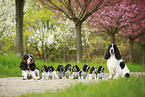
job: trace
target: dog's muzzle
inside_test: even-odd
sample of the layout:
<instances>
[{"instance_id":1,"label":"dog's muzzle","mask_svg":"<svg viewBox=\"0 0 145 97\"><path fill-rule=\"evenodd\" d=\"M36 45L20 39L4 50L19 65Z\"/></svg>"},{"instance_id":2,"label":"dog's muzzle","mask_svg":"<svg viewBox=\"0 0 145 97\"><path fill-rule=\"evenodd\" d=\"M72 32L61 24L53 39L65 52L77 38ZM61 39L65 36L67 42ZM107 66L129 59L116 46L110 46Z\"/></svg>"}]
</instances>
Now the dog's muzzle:
<instances>
[{"instance_id":1,"label":"dog's muzzle","mask_svg":"<svg viewBox=\"0 0 145 97\"><path fill-rule=\"evenodd\" d=\"M114 49L112 49L110 50L111 54L114 54Z\"/></svg>"},{"instance_id":2,"label":"dog's muzzle","mask_svg":"<svg viewBox=\"0 0 145 97\"><path fill-rule=\"evenodd\" d=\"M27 63L28 64L32 64L33 63L33 59L30 57L29 56Z\"/></svg>"}]
</instances>

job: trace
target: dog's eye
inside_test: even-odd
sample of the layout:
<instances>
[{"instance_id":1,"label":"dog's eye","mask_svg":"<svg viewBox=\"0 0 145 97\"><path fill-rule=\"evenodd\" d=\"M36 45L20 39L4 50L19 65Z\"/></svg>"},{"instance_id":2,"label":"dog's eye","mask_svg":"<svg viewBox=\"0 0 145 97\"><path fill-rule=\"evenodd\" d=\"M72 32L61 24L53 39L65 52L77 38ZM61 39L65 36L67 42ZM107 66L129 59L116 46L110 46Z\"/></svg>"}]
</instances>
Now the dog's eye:
<instances>
[{"instance_id":1,"label":"dog's eye","mask_svg":"<svg viewBox=\"0 0 145 97\"><path fill-rule=\"evenodd\" d=\"M29 55L27 55L26 58L27 60L29 57Z\"/></svg>"}]
</instances>

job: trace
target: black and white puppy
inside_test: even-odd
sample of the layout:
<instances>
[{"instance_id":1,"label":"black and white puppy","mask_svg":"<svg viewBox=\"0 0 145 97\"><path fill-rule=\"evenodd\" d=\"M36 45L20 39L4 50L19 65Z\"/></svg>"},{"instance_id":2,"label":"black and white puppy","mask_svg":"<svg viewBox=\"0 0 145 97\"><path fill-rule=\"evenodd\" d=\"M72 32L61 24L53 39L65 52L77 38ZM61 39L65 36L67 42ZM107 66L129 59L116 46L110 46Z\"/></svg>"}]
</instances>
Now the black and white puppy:
<instances>
[{"instance_id":1,"label":"black and white puppy","mask_svg":"<svg viewBox=\"0 0 145 97\"><path fill-rule=\"evenodd\" d=\"M104 79L104 67L103 66L99 66L98 69L97 79Z\"/></svg>"},{"instance_id":2,"label":"black and white puppy","mask_svg":"<svg viewBox=\"0 0 145 97\"><path fill-rule=\"evenodd\" d=\"M71 76L71 64L67 64L65 67L65 69L64 74L66 79L69 79Z\"/></svg>"},{"instance_id":3,"label":"black and white puppy","mask_svg":"<svg viewBox=\"0 0 145 97\"><path fill-rule=\"evenodd\" d=\"M46 79L47 81L48 77L47 71L48 73L47 66L45 65L43 65L41 69L42 75L42 80Z\"/></svg>"},{"instance_id":4,"label":"black and white puppy","mask_svg":"<svg viewBox=\"0 0 145 97\"><path fill-rule=\"evenodd\" d=\"M108 48L106 52L105 59L107 59L107 66L109 70L109 77L107 78L116 78L120 75L123 77L129 77L130 76L130 72L128 68L124 62L121 58L120 52L119 51L116 45L115 44L111 44Z\"/></svg>"},{"instance_id":5,"label":"black and white puppy","mask_svg":"<svg viewBox=\"0 0 145 97\"><path fill-rule=\"evenodd\" d=\"M21 64L20 62L20 67L22 71L22 75L24 80L27 79L31 78L31 77L35 79L40 79L38 78L39 76L38 72L39 74L38 70L39 71L36 66L35 63L35 62L31 54L25 54L22 59ZM36 73L35 75L36 72L38 77L36 77ZM34 73L34 71L35 71L35 72Z\"/></svg>"},{"instance_id":6,"label":"black and white puppy","mask_svg":"<svg viewBox=\"0 0 145 97\"><path fill-rule=\"evenodd\" d=\"M80 73L80 78L82 79L86 79L88 72L88 71L90 68L88 64L84 64L83 68L80 72L79 75Z\"/></svg>"},{"instance_id":7,"label":"black and white puppy","mask_svg":"<svg viewBox=\"0 0 145 97\"><path fill-rule=\"evenodd\" d=\"M51 65L49 65L47 69L48 73L48 79L53 79L57 78L55 70L53 66Z\"/></svg>"},{"instance_id":8,"label":"black and white puppy","mask_svg":"<svg viewBox=\"0 0 145 97\"><path fill-rule=\"evenodd\" d=\"M96 79L97 75L97 70L95 66L93 66L90 70L89 79Z\"/></svg>"},{"instance_id":9,"label":"black and white puppy","mask_svg":"<svg viewBox=\"0 0 145 97\"><path fill-rule=\"evenodd\" d=\"M64 70L63 65L59 64L57 68L57 73L58 79L62 79L63 77Z\"/></svg>"},{"instance_id":10,"label":"black and white puppy","mask_svg":"<svg viewBox=\"0 0 145 97\"><path fill-rule=\"evenodd\" d=\"M73 75L72 73L72 78L75 79L80 79L79 74L80 69L79 68L77 65L74 65L72 69Z\"/></svg>"}]
</instances>

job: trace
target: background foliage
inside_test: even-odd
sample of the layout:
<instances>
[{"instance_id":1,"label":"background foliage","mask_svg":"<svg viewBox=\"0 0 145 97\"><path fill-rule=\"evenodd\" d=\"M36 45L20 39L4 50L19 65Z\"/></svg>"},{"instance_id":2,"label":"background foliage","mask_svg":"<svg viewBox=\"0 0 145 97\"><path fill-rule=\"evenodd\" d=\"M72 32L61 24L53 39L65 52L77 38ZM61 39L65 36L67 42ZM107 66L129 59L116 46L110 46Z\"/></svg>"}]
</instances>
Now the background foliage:
<instances>
[{"instance_id":1,"label":"background foliage","mask_svg":"<svg viewBox=\"0 0 145 97\"><path fill-rule=\"evenodd\" d=\"M33 54L35 59L46 60L44 61L51 62L74 62L77 60L76 49L77 51L76 42L75 24L72 22L63 15L58 16L58 12L56 11L47 9L38 2L36 0L35 2L30 0L25 2L24 11L24 25L23 30L24 35L23 39L24 51L26 53L31 53ZM111 37L109 37L107 33L98 34L98 32L96 32L96 28L98 29L99 26L95 26L95 28L91 26L88 26L88 22L84 22L82 28L82 38L83 62L104 63L107 61L104 59L104 55L108 47L111 43ZM0 0L2 7L1 6L0 21L0 53L1 55L6 54L13 53L13 55L16 51L16 35L15 30L16 32L15 25L15 4L14 0L6 1L8 0ZM120 51L122 58L126 63L129 62L129 46L130 48L129 42L125 36L120 36L119 34L115 34L115 41ZM142 42L135 42L134 40L133 51L133 62L136 63L141 64L143 51L142 48L145 47L138 44ZM141 39L144 39L144 35L143 38ZM143 40L142 43L144 43Z\"/></svg>"}]
</instances>

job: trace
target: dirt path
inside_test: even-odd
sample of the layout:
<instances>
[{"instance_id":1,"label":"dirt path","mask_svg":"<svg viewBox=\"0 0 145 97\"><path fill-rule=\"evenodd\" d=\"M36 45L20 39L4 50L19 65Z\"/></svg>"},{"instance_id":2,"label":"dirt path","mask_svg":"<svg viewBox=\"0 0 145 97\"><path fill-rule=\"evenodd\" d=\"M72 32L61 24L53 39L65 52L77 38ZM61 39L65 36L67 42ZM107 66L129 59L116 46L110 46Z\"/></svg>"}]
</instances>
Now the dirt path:
<instances>
[{"instance_id":1,"label":"dirt path","mask_svg":"<svg viewBox=\"0 0 145 97\"><path fill-rule=\"evenodd\" d=\"M99 82L99 80L95 80L85 79L86 80L80 79L76 80L70 79L62 79L46 80L22 80L22 77L12 77L8 78L0 78L0 96L18 96L24 93L39 93L47 91L54 92L58 90L59 89L64 89L68 87L73 84L73 85L81 82L85 84ZM143 73L132 73L130 74L137 75L145 75L144 71ZM105 74L105 77L109 75L107 74Z\"/></svg>"},{"instance_id":2,"label":"dirt path","mask_svg":"<svg viewBox=\"0 0 145 97\"><path fill-rule=\"evenodd\" d=\"M96 80L88 80L90 79L85 80L81 79L77 80L69 79L63 79L47 80L22 80L22 78L20 77L12 77L10 78L0 78L0 96L16 96L20 95L24 93L39 93L47 91L54 92L58 90L59 89L64 89L68 87L72 84L76 84L81 82L84 83L95 82L99 82Z\"/></svg>"}]
</instances>

